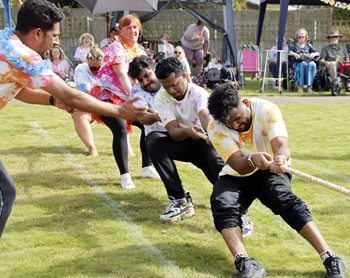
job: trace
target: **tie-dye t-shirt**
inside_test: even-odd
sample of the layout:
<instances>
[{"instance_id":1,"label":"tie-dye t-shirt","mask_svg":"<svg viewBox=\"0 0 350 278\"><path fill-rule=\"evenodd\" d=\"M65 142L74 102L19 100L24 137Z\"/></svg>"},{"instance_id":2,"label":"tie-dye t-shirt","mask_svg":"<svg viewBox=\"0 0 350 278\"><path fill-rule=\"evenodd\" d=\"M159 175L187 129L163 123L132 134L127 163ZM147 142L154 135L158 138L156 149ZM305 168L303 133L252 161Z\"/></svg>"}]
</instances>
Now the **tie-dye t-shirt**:
<instances>
[{"instance_id":1,"label":"tie-dye t-shirt","mask_svg":"<svg viewBox=\"0 0 350 278\"><path fill-rule=\"evenodd\" d=\"M266 100L260 99L250 99L252 114L252 123L250 129L245 132L238 132L232 129L227 128L225 125L215 120L211 120L208 127L208 135L215 148L224 161L227 161L232 154L240 150L244 154L255 152L266 152L273 156L270 141L277 137L288 137L287 130L281 113L278 107L274 104ZM241 176L239 173L226 164L221 171L220 176L224 175ZM250 175L254 172L248 174L243 176Z\"/></svg>"},{"instance_id":2,"label":"tie-dye t-shirt","mask_svg":"<svg viewBox=\"0 0 350 278\"><path fill-rule=\"evenodd\" d=\"M188 88L185 97L180 101L176 100L163 89L158 93L155 99L155 108L165 127L169 122L176 120L180 123L189 126L196 126L201 127L201 123L198 116L199 112L207 108L208 97L209 95L207 91L203 88L198 86L193 83L188 83Z\"/></svg>"},{"instance_id":3,"label":"tie-dye t-shirt","mask_svg":"<svg viewBox=\"0 0 350 278\"><path fill-rule=\"evenodd\" d=\"M136 97L136 96L140 98L135 104L142 107L146 107L155 110L155 108L154 101L157 94L163 88L160 88L157 92L153 93L148 92L143 89L140 84L141 83L135 83L132 88L131 95L132 97ZM163 125L162 122L158 121L150 125L148 125L144 124L145 132L146 136L152 132L157 131L162 132L166 132L166 130Z\"/></svg>"},{"instance_id":4,"label":"tie-dye t-shirt","mask_svg":"<svg viewBox=\"0 0 350 278\"><path fill-rule=\"evenodd\" d=\"M0 110L25 87L34 88L38 88L48 86L54 81L55 74L53 72L51 68L51 62L48 60L43 60L39 54L23 44L21 40L14 34L14 28L6 28L0 32Z\"/></svg>"},{"instance_id":5,"label":"tie-dye t-shirt","mask_svg":"<svg viewBox=\"0 0 350 278\"><path fill-rule=\"evenodd\" d=\"M129 93L124 89L117 74L114 71L112 67L117 64L122 65L127 72L129 68L129 64L135 56L130 57L120 40L116 40L111 44L108 47L104 52L105 54L101 64L101 67L97 75L98 84L101 89L106 89L112 93L118 95L121 99L125 100L129 97ZM147 54L139 47L138 48L139 56ZM107 95L106 97L101 99L102 100L108 99Z\"/></svg>"}]
</instances>

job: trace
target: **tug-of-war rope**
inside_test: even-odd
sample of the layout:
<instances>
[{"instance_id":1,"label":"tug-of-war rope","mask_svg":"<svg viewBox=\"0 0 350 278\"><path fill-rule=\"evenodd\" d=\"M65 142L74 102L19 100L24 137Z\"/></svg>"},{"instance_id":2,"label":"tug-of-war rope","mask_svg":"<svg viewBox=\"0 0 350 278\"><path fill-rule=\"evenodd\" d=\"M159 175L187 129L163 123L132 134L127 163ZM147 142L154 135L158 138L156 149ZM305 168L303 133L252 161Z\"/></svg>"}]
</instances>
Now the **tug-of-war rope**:
<instances>
[{"instance_id":1,"label":"tug-of-war rope","mask_svg":"<svg viewBox=\"0 0 350 278\"><path fill-rule=\"evenodd\" d=\"M343 194L350 196L350 189L345 188L333 183L326 180L321 179L306 173L290 167L286 166L281 166L281 169L286 172L304 179L304 180L315 183L336 191ZM202 139L207 140L207 135L197 131L197 135ZM180 124L180 126L186 128L187 126Z\"/></svg>"},{"instance_id":2,"label":"tug-of-war rope","mask_svg":"<svg viewBox=\"0 0 350 278\"><path fill-rule=\"evenodd\" d=\"M331 182L318 178L311 175L295 169L291 168L287 166L282 166L281 169L286 172L304 179L311 182L321 185L328 188L339 192L346 195L350 196L350 190L346 188L340 186Z\"/></svg>"}]
</instances>

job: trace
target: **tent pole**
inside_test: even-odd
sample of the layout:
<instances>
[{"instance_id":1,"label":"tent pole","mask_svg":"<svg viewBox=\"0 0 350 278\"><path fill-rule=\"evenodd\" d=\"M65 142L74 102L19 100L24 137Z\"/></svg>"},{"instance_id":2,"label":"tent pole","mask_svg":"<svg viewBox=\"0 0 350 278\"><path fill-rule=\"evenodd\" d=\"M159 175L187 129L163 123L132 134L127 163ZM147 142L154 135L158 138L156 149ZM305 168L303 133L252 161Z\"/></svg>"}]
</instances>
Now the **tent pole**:
<instances>
[{"instance_id":1,"label":"tent pole","mask_svg":"<svg viewBox=\"0 0 350 278\"><path fill-rule=\"evenodd\" d=\"M231 59L230 60L226 62L232 65L237 66L237 51L236 38L234 20L234 16L233 5L232 0L226 0L226 3L223 8L224 18L224 28L228 36L228 43L230 43L232 48L234 57L233 58L230 54L229 50L227 50L227 59Z\"/></svg>"}]
</instances>

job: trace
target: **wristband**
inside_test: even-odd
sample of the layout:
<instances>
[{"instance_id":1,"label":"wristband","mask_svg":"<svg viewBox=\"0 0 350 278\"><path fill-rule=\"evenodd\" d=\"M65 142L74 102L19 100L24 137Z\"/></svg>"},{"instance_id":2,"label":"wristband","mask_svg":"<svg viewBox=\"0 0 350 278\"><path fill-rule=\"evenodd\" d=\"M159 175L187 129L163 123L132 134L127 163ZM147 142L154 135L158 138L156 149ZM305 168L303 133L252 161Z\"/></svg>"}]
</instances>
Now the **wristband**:
<instances>
[{"instance_id":1,"label":"wristband","mask_svg":"<svg viewBox=\"0 0 350 278\"><path fill-rule=\"evenodd\" d=\"M251 168L256 168L256 166L253 161L252 159L252 155L255 153L251 153L251 155L250 153L247 159L249 166L253 167Z\"/></svg>"},{"instance_id":2,"label":"wristband","mask_svg":"<svg viewBox=\"0 0 350 278\"><path fill-rule=\"evenodd\" d=\"M51 95L50 94L49 100L49 104L53 106L55 106L55 100L53 96Z\"/></svg>"}]
</instances>

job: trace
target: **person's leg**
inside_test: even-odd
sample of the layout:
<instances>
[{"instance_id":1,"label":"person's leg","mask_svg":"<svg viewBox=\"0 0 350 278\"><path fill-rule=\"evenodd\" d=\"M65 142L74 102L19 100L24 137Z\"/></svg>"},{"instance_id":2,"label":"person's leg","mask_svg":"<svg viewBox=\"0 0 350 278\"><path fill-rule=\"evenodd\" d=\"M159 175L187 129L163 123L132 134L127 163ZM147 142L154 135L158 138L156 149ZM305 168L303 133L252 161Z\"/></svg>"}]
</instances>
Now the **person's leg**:
<instances>
[{"instance_id":1,"label":"person's leg","mask_svg":"<svg viewBox=\"0 0 350 278\"><path fill-rule=\"evenodd\" d=\"M311 62L307 64L307 71L306 69L307 77L307 82L308 92L310 92L312 91L312 87L316 73L316 63L312 61Z\"/></svg>"},{"instance_id":2,"label":"person's leg","mask_svg":"<svg viewBox=\"0 0 350 278\"><path fill-rule=\"evenodd\" d=\"M175 164L173 160L181 160L183 151L183 143L180 141L176 141L172 140L168 133L162 132L152 132L147 136L146 141L148 152L154 166L159 174L161 179L165 186L168 196L176 199L180 199L185 197L185 192Z\"/></svg>"},{"instance_id":3,"label":"person's leg","mask_svg":"<svg viewBox=\"0 0 350 278\"><path fill-rule=\"evenodd\" d=\"M126 126L124 120L119 119L112 117L101 116L101 119L112 132L113 136L112 146L113 152L114 157L120 172L121 178L121 185L123 189L131 189L135 187L132 181L131 177L129 173L128 162L128 150L127 135Z\"/></svg>"},{"instance_id":4,"label":"person's leg","mask_svg":"<svg viewBox=\"0 0 350 278\"><path fill-rule=\"evenodd\" d=\"M321 254L326 251L331 249L327 243L320 232L315 222L311 221L306 224L299 230L299 234L305 238L314 248L319 254Z\"/></svg>"},{"instance_id":5,"label":"person's leg","mask_svg":"<svg viewBox=\"0 0 350 278\"><path fill-rule=\"evenodd\" d=\"M203 49L198 49L200 50L195 50L194 53L194 58L196 65L196 75L197 75L202 71L204 62L204 53Z\"/></svg>"},{"instance_id":6,"label":"person's leg","mask_svg":"<svg viewBox=\"0 0 350 278\"><path fill-rule=\"evenodd\" d=\"M303 85L302 81L303 83L302 77L303 75L301 71L302 66L301 63L295 63L293 64L294 76L295 84L297 84L299 93L303 91L302 87Z\"/></svg>"},{"instance_id":7,"label":"person's leg","mask_svg":"<svg viewBox=\"0 0 350 278\"><path fill-rule=\"evenodd\" d=\"M152 162L148 154L146 143L146 137L145 132L144 125L137 121L135 121L131 123L133 124L131 125L137 126L140 130L141 132L139 144L141 152L142 158L142 167L152 166Z\"/></svg>"},{"instance_id":8,"label":"person's leg","mask_svg":"<svg viewBox=\"0 0 350 278\"><path fill-rule=\"evenodd\" d=\"M0 237L1 237L5 227L7 221L12 209L12 207L16 197L16 189L15 184L8 173L7 172L3 164L0 159Z\"/></svg>"},{"instance_id":9,"label":"person's leg","mask_svg":"<svg viewBox=\"0 0 350 278\"><path fill-rule=\"evenodd\" d=\"M282 82L282 86L284 90L285 89L286 91L287 87L287 64L288 63L284 62L282 64L282 77L284 78Z\"/></svg>"},{"instance_id":10,"label":"person's leg","mask_svg":"<svg viewBox=\"0 0 350 278\"><path fill-rule=\"evenodd\" d=\"M242 209L242 203L244 203L246 198L252 200L254 194L248 194L248 192L252 192L253 188L251 187L254 177L246 177L240 178L226 175L219 177L213 188L213 191L211 195L211 207L216 229L220 232L232 255L235 259L235 264L236 268L242 277L263 277L265 273L264 268L255 260L249 258L248 253L244 245L242 237L240 212Z\"/></svg>"},{"instance_id":11,"label":"person's leg","mask_svg":"<svg viewBox=\"0 0 350 278\"><path fill-rule=\"evenodd\" d=\"M90 123L91 123L91 114L89 113L84 112L80 111L76 111L71 114L72 118L74 122L76 132L84 144L88 149L88 156L93 157L99 156L97 150L95 146L93 135Z\"/></svg>"},{"instance_id":12,"label":"person's leg","mask_svg":"<svg viewBox=\"0 0 350 278\"><path fill-rule=\"evenodd\" d=\"M175 164L173 160L187 161L186 146L187 144L183 141L174 141L166 132L152 132L146 137L147 146L151 159L165 186L170 203L166 207L164 211L160 216L160 220L164 222L171 222L191 217L195 214L191 196L185 192Z\"/></svg>"},{"instance_id":13,"label":"person's leg","mask_svg":"<svg viewBox=\"0 0 350 278\"><path fill-rule=\"evenodd\" d=\"M299 83L300 81L299 85L303 87L305 84L306 86L306 68L307 64L305 62L301 62L300 65L300 78Z\"/></svg>"},{"instance_id":14,"label":"person's leg","mask_svg":"<svg viewBox=\"0 0 350 278\"><path fill-rule=\"evenodd\" d=\"M144 125L137 121L135 121L131 123L133 124L131 125L137 126L141 131L140 139L139 143L142 157L142 162L141 177L147 178L160 179L159 175L153 166L152 163L151 159L148 153L146 141L146 137Z\"/></svg>"},{"instance_id":15,"label":"person's leg","mask_svg":"<svg viewBox=\"0 0 350 278\"><path fill-rule=\"evenodd\" d=\"M128 156L127 137L127 133L125 124L124 120L118 119L113 117L101 116L101 119L105 124L111 131L113 135L112 147L115 160L119 169L121 175L129 172L128 165Z\"/></svg>"},{"instance_id":16,"label":"person's leg","mask_svg":"<svg viewBox=\"0 0 350 278\"><path fill-rule=\"evenodd\" d=\"M337 81L336 78L336 62L328 62L327 66L326 64L327 71L331 78L333 83L335 83Z\"/></svg>"},{"instance_id":17,"label":"person's leg","mask_svg":"<svg viewBox=\"0 0 350 278\"><path fill-rule=\"evenodd\" d=\"M278 76L278 67L277 63L272 62L270 63L269 64L269 69L273 78L277 78Z\"/></svg>"},{"instance_id":18,"label":"person's leg","mask_svg":"<svg viewBox=\"0 0 350 278\"><path fill-rule=\"evenodd\" d=\"M184 46L181 47L184 49L185 55L187 59L190 66L192 66L192 65L194 61L194 52L193 50L188 48Z\"/></svg>"},{"instance_id":19,"label":"person's leg","mask_svg":"<svg viewBox=\"0 0 350 278\"><path fill-rule=\"evenodd\" d=\"M210 182L214 185L218 177L221 170L225 165L224 161L221 158L217 153L213 146L209 145L203 140L193 140L191 139L187 141L190 144L188 150L188 157L189 161L202 170L205 175Z\"/></svg>"},{"instance_id":20,"label":"person's leg","mask_svg":"<svg viewBox=\"0 0 350 278\"><path fill-rule=\"evenodd\" d=\"M300 235L304 237L317 252L321 256L326 255L325 260L328 259L329 265L333 259L337 266L333 269L324 262L328 274L340 273L345 272L345 267L340 259L333 254L312 218L312 216L306 204L292 192L290 184L290 175L286 174L275 174L268 171L261 171L260 187L256 187L258 190L258 198L263 204L271 209L276 215L280 215L289 226L298 231ZM344 276L330 276L328 277L346 277Z\"/></svg>"}]
</instances>

